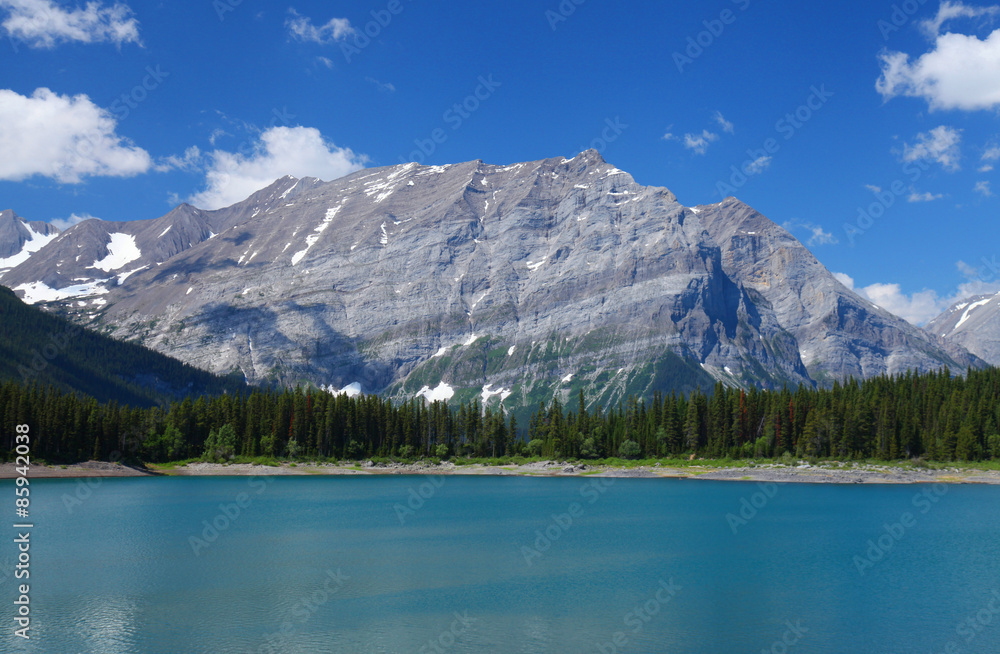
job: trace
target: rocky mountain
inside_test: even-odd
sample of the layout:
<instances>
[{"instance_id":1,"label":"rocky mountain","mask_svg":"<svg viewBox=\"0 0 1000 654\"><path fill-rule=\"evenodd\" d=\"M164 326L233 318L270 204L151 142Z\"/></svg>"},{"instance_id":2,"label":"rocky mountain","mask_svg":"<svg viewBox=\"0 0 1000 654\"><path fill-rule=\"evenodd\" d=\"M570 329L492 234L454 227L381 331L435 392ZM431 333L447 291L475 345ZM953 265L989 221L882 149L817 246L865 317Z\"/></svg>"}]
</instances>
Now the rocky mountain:
<instances>
[{"instance_id":1,"label":"rocky mountain","mask_svg":"<svg viewBox=\"0 0 1000 654\"><path fill-rule=\"evenodd\" d=\"M46 222L30 222L26 221L11 210L0 211L0 278L11 269L27 261L33 253L38 251L58 236L59 230Z\"/></svg>"},{"instance_id":2,"label":"rocky mountain","mask_svg":"<svg viewBox=\"0 0 1000 654\"><path fill-rule=\"evenodd\" d=\"M993 365L1000 366L1000 294L989 294L973 297L957 303L927 325L926 329L945 341L959 345Z\"/></svg>"},{"instance_id":3,"label":"rocky mountain","mask_svg":"<svg viewBox=\"0 0 1000 654\"><path fill-rule=\"evenodd\" d=\"M594 152L498 167L478 161L431 167L412 164L364 170L333 182L285 177L237 205L214 212L183 206L157 220L120 223L86 222L71 228L1 280L26 299L216 373L241 372L249 382L310 383L345 392L382 392L394 397L473 398L525 407L582 390L604 405L628 395L706 387L718 380L735 386L828 383L842 377L977 365L983 362L863 300L841 284L789 233L733 197L712 206L684 207L668 189L642 186Z\"/></svg>"}]
</instances>

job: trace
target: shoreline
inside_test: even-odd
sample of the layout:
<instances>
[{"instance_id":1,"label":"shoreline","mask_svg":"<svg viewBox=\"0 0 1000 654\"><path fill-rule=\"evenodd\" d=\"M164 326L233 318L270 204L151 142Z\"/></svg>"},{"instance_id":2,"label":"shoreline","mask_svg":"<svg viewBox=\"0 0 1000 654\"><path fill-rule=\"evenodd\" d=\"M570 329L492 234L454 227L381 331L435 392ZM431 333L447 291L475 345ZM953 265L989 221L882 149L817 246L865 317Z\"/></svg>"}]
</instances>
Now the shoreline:
<instances>
[{"instance_id":1,"label":"shoreline","mask_svg":"<svg viewBox=\"0 0 1000 654\"><path fill-rule=\"evenodd\" d=\"M482 464L458 465L451 463L374 464L370 461L362 463L283 463L278 466L195 462L170 468L152 465L147 469L135 468L116 463L92 462L52 466L31 465L29 479L173 476L266 476L431 475L570 477L661 478L778 483L871 484L907 484L930 483L959 484L1000 484L1000 471L949 467L938 470L869 464L843 464L839 467L827 466L768 464L730 467L696 466L675 467L655 465L630 468L613 466L547 461L516 465L488 466ZM18 477L13 463L0 464L0 480Z\"/></svg>"}]
</instances>

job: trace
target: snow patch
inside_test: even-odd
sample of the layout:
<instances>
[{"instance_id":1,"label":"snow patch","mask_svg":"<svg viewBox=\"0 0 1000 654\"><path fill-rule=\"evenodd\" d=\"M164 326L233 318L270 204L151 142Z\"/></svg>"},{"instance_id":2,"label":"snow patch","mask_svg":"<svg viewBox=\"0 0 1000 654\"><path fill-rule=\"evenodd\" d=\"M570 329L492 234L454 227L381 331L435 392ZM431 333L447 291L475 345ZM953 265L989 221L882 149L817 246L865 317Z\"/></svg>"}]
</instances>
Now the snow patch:
<instances>
[{"instance_id":1,"label":"snow patch","mask_svg":"<svg viewBox=\"0 0 1000 654\"><path fill-rule=\"evenodd\" d=\"M448 352L450 348L446 346L442 346L431 358L437 358L443 356Z\"/></svg>"},{"instance_id":2,"label":"snow patch","mask_svg":"<svg viewBox=\"0 0 1000 654\"><path fill-rule=\"evenodd\" d=\"M952 330L956 330L970 318L971 314L974 310L991 302L994 298L992 297L970 304L959 321Z\"/></svg>"},{"instance_id":3,"label":"snow patch","mask_svg":"<svg viewBox=\"0 0 1000 654\"><path fill-rule=\"evenodd\" d=\"M516 345L513 345L508 349L507 354L508 356L512 356L516 349Z\"/></svg>"},{"instance_id":4,"label":"snow patch","mask_svg":"<svg viewBox=\"0 0 1000 654\"><path fill-rule=\"evenodd\" d=\"M449 385L441 381L435 389L430 389L430 386L425 386L415 395L418 397L424 397L431 402L438 401L445 401L452 398L454 395L454 389Z\"/></svg>"},{"instance_id":5,"label":"snow patch","mask_svg":"<svg viewBox=\"0 0 1000 654\"><path fill-rule=\"evenodd\" d=\"M148 265L118 275L117 282L119 285L123 284L128 277L149 267Z\"/></svg>"},{"instance_id":6,"label":"snow patch","mask_svg":"<svg viewBox=\"0 0 1000 654\"><path fill-rule=\"evenodd\" d=\"M322 223L315 228L313 234L306 237L306 245L304 249L294 254L291 260L293 266L298 264L305 256L311 248L318 240L320 236L329 226L341 209L346 201L345 197L338 205L327 210L325 217Z\"/></svg>"},{"instance_id":7,"label":"snow patch","mask_svg":"<svg viewBox=\"0 0 1000 654\"><path fill-rule=\"evenodd\" d=\"M141 258L142 254L136 244L134 236L122 233L113 233L109 235L111 240L107 245L108 255L88 268L98 269L107 272L119 269L129 263Z\"/></svg>"},{"instance_id":8,"label":"snow patch","mask_svg":"<svg viewBox=\"0 0 1000 654\"><path fill-rule=\"evenodd\" d=\"M23 301L28 304L33 304L41 302L57 301L75 297L84 297L109 293L101 284L109 280L101 279L60 289L53 289L43 282L39 281L20 285L12 290L23 291Z\"/></svg>"},{"instance_id":9,"label":"snow patch","mask_svg":"<svg viewBox=\"0 0 1000 654\"><path fill-rule=\"evenodd\" d=\"M0 269L11 269L28 260L30 256L55 239L60 235L58 234L51 234L47 236L34 231L28 223L24 222L21 224L29 231L30 238L26 240L20 252L9 257L0 259Z\"/></svg>"},{"instance_id":10,"label":"snow patch","mask_svg":"<svg viewBox=\"0 0 1000 654\"><path fill-rule=\"evenodd\" d=\"M537 262L533 262L529 261L527 263L527 268L532 271L536 270L546 263L548 257L546 256L541 259L541 260Z\"/></svg>"},{"instance_id":11,"label":"snow patch","mask_svg":"<svg viewBox=\"0 0 1000 654\"><path fill-rule=\"evenodd\" d=\"M164 236L172 229L172 225L168 225L168 226L158 237L158 238L162 238Z\"/></svg>"},{"instance_id":12,"label":"snow patch","mask_svg":"<svg viewBox=\"0 0 1000 654\"><path fill-rule=\"evenodd\" d=\"M358 382L354 382L341 389L335 389L333 385L325 386L321 386L321 389L335 396L344 395L351 398L361 395L363 391L361 384Z\"/></svg>"},{"instance_id":13,"label":"snow patch","mask_svg":"<svg viewBox=\"0 0 1000 654\"><path fill-rule=\"evenodd\" d=\"M575 374L571 373L562 378L562 382L565 383L570 383Z\"/></svg>"},{"instance_id":14,"label":"snow patch","mask_svg":"<svg viewBox=\"0 0 1000 654\"><path fill-rule=\"evenodd\" d=\"M511 389L505 389L501 387L494 391L490 390L493 384L487 384L482 387L481 395L484 405L493 397L499 396L501 403L511 394Z\"/></svg>"},{"instance_id":15,"label":"snow patch","mask_svg":"<svg viewBox=\"0 0 1000 654\"><path fill-rule=\"evenodd\" d=\"M470 346L475 343L475 341L479 339L481 337L474 333L467 339L468 340L462 344L466 347Z\"/></svg>"}]
</instances>

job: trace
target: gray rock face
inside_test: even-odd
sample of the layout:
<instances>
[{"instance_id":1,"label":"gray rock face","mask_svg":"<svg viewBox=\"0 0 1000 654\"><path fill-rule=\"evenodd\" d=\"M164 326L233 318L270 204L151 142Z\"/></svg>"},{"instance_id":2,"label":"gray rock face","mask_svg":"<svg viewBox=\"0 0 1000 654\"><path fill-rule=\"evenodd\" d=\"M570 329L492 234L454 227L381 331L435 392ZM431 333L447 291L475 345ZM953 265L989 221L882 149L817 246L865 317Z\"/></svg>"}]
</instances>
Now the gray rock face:
<instances>
[{"instance_id":1,"label":"gray rock face","mask_svg":"<svg viewBox=\"0 0 1000 654\"><path fill-rule=\"evenodd\" d=\"M982 364L961 347L927 335L924 331L864 299L845 287L793 236L748 206L731 197L713 208L705 225L713 240L721 245L725 272L760 295L764 304L769 305L780 319L782 325L797 341L802 359L811 378L822 384L850 376L861 379L886 373L895 374L911 370L931 370L945 366L965 368Z\"/></svg>"},{"instance_id":2,"label":"gray rock face","mask_svg":"<svg viewBox=\"0 0 1000 654\"><path fill-rule=\"evenodd\" d=\"M46 222L28 222L10 210L0 211L0 279L9 270L27 260L31 255L39 250L58 235L59 230Z\"/></svg>"},{"instance_id":3,"label":"gray rock face","mask_svg":"<svg viewBox=\"0 0 1000 654\"><path fill-rule=\"evenodd\" d=\"M214 372L241 370L250 382L304 383L408 397L499 400L522 406L583 391L604 404L628 396L723 383L769 387L917 369L983 364L959 347L948 348L932 336L879 309L844 288L792 235L733 198L717 205L686 208L665 188L643 187L591 150L580 155L498 167L478 161L431 168L414 164L364 170L334 182L286 177L231 208L206 213L184 206L157 220L75 226L3 280L18 292L77 318Z\"/></svg>"},{"instance_id":4,"label":"gray rock face","mask_svg":"<svg viewBox=\"0 0 1000 654\"><path fill-rule=\"evenodd\" d=\"M992 365L1000 366L1000 294L987 294L973 297L957 303L927 325L926 329L947 342L961 346Z\"/></svg>"}]
</instances>

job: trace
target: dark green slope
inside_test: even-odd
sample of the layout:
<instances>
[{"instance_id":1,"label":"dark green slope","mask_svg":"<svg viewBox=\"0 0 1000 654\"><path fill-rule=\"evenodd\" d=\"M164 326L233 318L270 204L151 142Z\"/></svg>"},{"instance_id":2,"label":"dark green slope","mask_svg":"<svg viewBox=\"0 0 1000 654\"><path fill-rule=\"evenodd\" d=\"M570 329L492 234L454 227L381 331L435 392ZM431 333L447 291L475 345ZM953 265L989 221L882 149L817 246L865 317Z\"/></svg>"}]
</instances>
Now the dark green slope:
<instances>
[{"instance_id":1,"label":"dark green slope","mask_svg":"<svg viewBox=\"0 0 1000 654\"><path fill-rule=\"evenodd\" d=\"M114 400L135 406L151 406L189 395L239 394L247 389L243 379L216 376L136 344L121 342L85 329L61 317L50 314L22 302L10 289L0 286L0 379L55 386L61 390L85 394L102 402Z\"/></svg>"}]
</instances>

